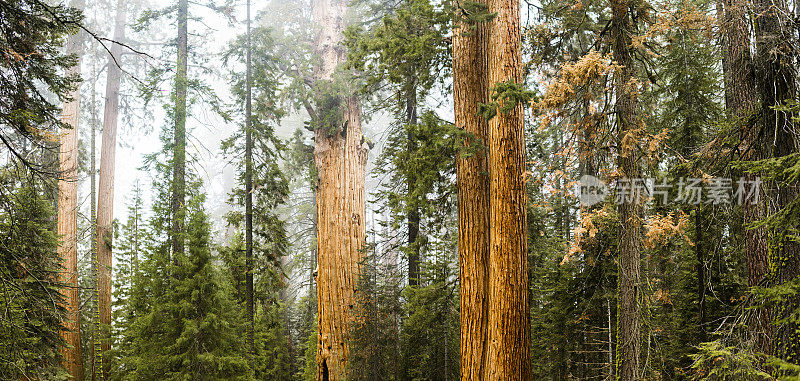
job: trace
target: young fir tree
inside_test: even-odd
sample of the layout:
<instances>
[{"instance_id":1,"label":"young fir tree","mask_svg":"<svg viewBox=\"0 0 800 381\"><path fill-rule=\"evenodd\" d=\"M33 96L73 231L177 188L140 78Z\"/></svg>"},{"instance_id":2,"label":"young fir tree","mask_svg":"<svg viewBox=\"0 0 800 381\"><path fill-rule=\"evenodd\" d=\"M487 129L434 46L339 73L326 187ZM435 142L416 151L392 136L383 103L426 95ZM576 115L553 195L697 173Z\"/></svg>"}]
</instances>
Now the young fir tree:
<instances>
[{"instance_id":1,"label":"young fir tree","mask_svg":"<svg viewBox=\"0 0 800 381\"><path fill-rule=\"evenodd\" d=\"M172 171L170 147L165 143L165 149L147 157L146 168L154 169L153 187L156 193L145 239L144 255L139 262L139 273L130 296L129 307L135 319L132 324L130 357L120 359L122 364L131 364L120 377L124 379L146 380L151 379L252 379L252 373L247 365L247 357L244 342L240 339L242 331L240 316L237 312L231 290L218 268L218 260L212 249L210 226L204 207L205 197L200 193L202 184L192 179L187 188L190 195L187 206L186 253L172 252L170 198L173 179L169 175ZM162 134L162 141L172 141L172 132L165 129ZM194 179L196 175L189 171L189 178Z\"/></svg>"},{"instance_id":2,"label":"young fir tree","mask_svg":"<svg viewBox=\"0 0 800 381\"><path fill-rule=\"evenodd\" d=\"M452 380L459 380L459 342L458 290L455 261L454 228L444 230L451 233L434 237L435 243L430 244L428 259L422 264L420 284L418 288L406 288L403 292L402 317L400 337L401 365L401 379ZM455 222L451 215L449 222L450 226Z\"/></svg>"},{"instance_id":3,"label":"young fir tree","mask_svg":"<svg viewBox=\"0 0 800 381\"><path fill-rule=\"evenodd\" d=\"M361 263L361 271L357 284L358 296L352 325L349 333L351 354L348 366L348 378L360 380L394 380L403 379L400 373L399 328L397 319L400 314L400 298L399 278L396 271L391 264L381 263L380 257L373 252L365 256Z\"/></svg>"},{"instance_id":4,"label":"young fir tree","mask_svg":"<svg viewBox=\"0 0 800 381\"><path fill-rule=\"evenodd\" d=\"M291 340L287 327L285 306L279 299L279 294L285 287L280 269L267 262L265 266L262 262L256 269L257 278L254 287L254 347L252 351L248 350L248 363L257 379L291 380L295 360L290 352ZM235 318L238 323L237 337L246 337L248 324L246 307L247 299L247 289L245 279L245 259L244 254L245 246L242 234L238 231L228 244L220 248L220 256L224 264L223 268L225 284L232 291L230 295L236 306Z\"/></svg>"},{"instance_id":5,"label":"young fir tree","mask_svg":"<svg viewBox=\"0 0 800 381\"><path fill-rule=\"evenodd\" d=\"M385 10L387 14L365 29L361 27L352 27L347 31L348 44L350 48L348 64L363 73L365 81L365 91L375 97L376 112L384 103L396 118L390 133L390 145L394 150L415 151L422 145L427 145L426 136L417 134L415 130L425 112L425 100L435 86L446 78L449 67L449 57L443 32L449 19L446 11L426 0L401 1L395 6ZM393 185L386 195L396 217L397 223L404 222L407 236L403 249L406 255L408 267L407 273L409 285L417 285L419 281L419 270L426 238L424 227L424 208L429 205L427 198L433 191L430 186L432 173L437 173L436 167L425 173L428 167L419 162L406 162L405 168L378 166L383 173L392 173ZM384 160L389 161L392 154L384 154Z\"/></svg>"},{"instance_id":6,"label":"young fir tree","mask_svg":"<svg viewBox=\"0 0 800 381\"><path fill-rule=\"evenodd\" d=\"M137 317L137 313L142 311L134 303L134 294L137 290L137 286L140 282L140 262L144 255L144 249L146 245L146 226L143 219L143 201L140 187L137 182L132 198L128 206L128 219L118 232L113 285L114 294L113 313L113 330L111 331L112 349L105 360L108 362L112 379L124 379L126 373L136 365L130 361L133 357L133 342L136 338L133 324Z\"/></svg>"},{"instance_id":7,"label":"young fir tree","mask_svg":"<svg viewBox=\"0 0 800 381\"><path fill-rule=\"evenodd\" d=\"M223 57L225 62L245 62L245 76L240 72L232 72L234 94L239 110L244 103L244 122L241 130L223 142L223 150L232 157L244 159L238 162L239 182L231 194L230 203L237 208L226 216L230 225L243 230L244 242L233 240L244 245L244 258L231 261L238 266L230 270L240 272L233 276L238 295L242 295L252 359L251 365L258 379L288 379L293 361L288 352L290 340L283 301L279 296L285 288L283 261L289 246L285 224L278 214L277 208L286 201L289 190L288 182L279 166L279 160L285 148L273 129L284 113L276 102L278 85L281 78L280 60L275 54L276 46L272 31L267 28L255 28L248 34L237 38ZM237 279L243 271L244 279Z\"/></svg>"},{"instance_id":8,"label":"young fir tree","mask_svg":"<svg viewBox=\"0 0 800 381\"><path fill-rule=\"evenodd\" d=\"M193 196L190 204L186 255L178 255L169 260L163 257L165 243L156 244L142 267L142 279L150 279L143 287L137 286L151 302L147 312L136 317L133 350L136 368L129 371L124 377L134 379L183 379L187 377L195 379L249 379L251 374L247 366L245 348L240 338L236 311L229 291L222 282L211 251L210 230L206 215L202 210L202 196ZM152 279L166 274L166 279Z\"/></svg>"}]
</instances>

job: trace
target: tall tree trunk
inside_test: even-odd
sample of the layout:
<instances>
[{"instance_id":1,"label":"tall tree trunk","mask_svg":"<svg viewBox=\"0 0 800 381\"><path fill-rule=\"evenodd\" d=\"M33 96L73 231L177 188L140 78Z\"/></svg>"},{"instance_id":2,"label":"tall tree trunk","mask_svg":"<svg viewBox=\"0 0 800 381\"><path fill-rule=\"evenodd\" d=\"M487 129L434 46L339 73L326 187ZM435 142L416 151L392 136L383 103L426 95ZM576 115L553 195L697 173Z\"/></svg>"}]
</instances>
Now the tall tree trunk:
<instances>
[{"instance_id":1,"label":"tall tree trunk","mask_svg":"<svg viewBox=\"0 0 800 381\"><path fill-rule=\"evenodd\" d=\"M177 261L179 256L184 253L185 195L186 130L187 99L188 83L188 0L178 0L177 21L178 27L177 50L177 68L175 80L175 124L174 131L172 197L171 204L172 226L172 246L173 264Z\"/></svg>"},{"instance_id":2,"label":"tall tree trunk","mask_svg":"<svg viewBox=\"0 0 800 381\"><path fill-rule=\"evenodd\" d=\"M141 189L137 180L134 191L135 196L134 217L134 230L135 234L133 238L132 268L131 271L132 280L130 285L132 290L135 290L136 279L139 273L139 253L141 246L141 233L140 228L141 212L140 208L141 202Z\"/></svg>"},{"instance_id":3,"label":"tall tree trunk","mask_svg":"<svg viewBox=\"0 0 800 381\"><path fill-rule=\"evenodd\" d=\"M415 195L415 190L417 186L417 178L413 172L409 172L407 180L409 210L408 215L408 279L409 285L414 286L419 285L420 270L420 246L418 241L420 229L420 213L419 208L420 202ZM418 124L417 105L417 97L413 79L409 85L412 88L405 94L406 106L406 121L409 126ZM409 130L407 134L407 147L409 152L413 155L417 148L417 139Z\"/></svg>"},{"instance_id":4,"label":"tall tree trunk","mask_svg":"<svg viewBox=\"0 0 800 381\"><path fill-rule=\"evenodd\" d=\"M119 43L113 43L108 65L103 126L101 156L99 179L99 192L97 216L97 242L98 278L97 284L99 291L98 305L101 328L100 334L101 352L95 361L96 365L102 372L102 379L109 379L109 363L107 357L110 350L110 333L112 321L111 302L113 215L115 159L118 113L119 109L119 92L121 76L120 60L122 47ZM124 0L118 0L117 5L114 36L114 41L121 42L124 37L126 10Z\"/></svg>"},{"instance_id":5,"label":"tall tree trunk","mask_svg":"<svg viewBox=\"0 0 800 381\"><path fill-rule=\"evenodd\" d=\"M729 79L726 83L726 110L728 117L734 119L740 126L740 133L742 144L742 160L759 160L761 148L757 144L758 129L751 120L755 111L756 99L755 79L752 61L750 30L747 17L749 13L748 2L741 0L726 0L724 20L725 20L724 30L726 37L726 60L728 61ZM766 274L767 264L767 240L764 229L750 229L749 225L763 218L764 214L764 205L747 199L742 206L743 213L744 239L749 286L757 286ZM759 307L752 315L749 322L752 332L756 339L756 347L763 352L768 350L772 328L769 322L769 310ZM748 182L756 178L751 174L744 173L741 177Z\"/></svg>"},{"instance_id":6,"label":"tall tree trunk","mask_svg":"<svg viewBox=\"0 0 800 381\"><path fill-rule=\"evenodd\" d=\"M77 232L77 204L78 132L80 116L80 90L76 88L70 95L70 100L63 105L62 122L71 127L62 132L59 156L59 163L61 174L58 183L59 194L58 203L57 232L61 239L58 251L64 268L59 274L59 282L64 285L64 300L66 313L63 330L61 334L67 345L62 350L64 366L69 374L76 380L83 380L84 376L80 332L80 302L78 285ZM79 59L77 65L67 70L67 75L81 74L82 34L78 33L69 37L67 43L67 53L77 55ZM84 7L84 0L71 2L71 6L81 9Z\"/></svg>"},{"instance_id":7,"label":"tall tree trunk","mask_svg":"<svg viewBox=\"0 0 800 381\"><path fill-rule=\"evenodd\" d=\"M520 103L508 113L501 112L489 121L490 222L488 345L486 376L488 380L531 380L530 355L530 314L528 292L528 278L526 208L524 105ZM490 24L489 69L489 84L494 85L511 81L521 84L523 80L522 75L520 15L520 0L489 0L489 12L497 15Z\"/></svg>"},{"instance_id":8,"label":"tall tree trunk","mask_svg":"<svg viewBox=\"0 0 800 381\"><path fill-rule=\"evenodd\" d=\"M698 263L697 276L697 289L698 311L698 322L700 334L696 341L701 342L706 341L706 300L706 255L704 231L707 227L703 222L704 212L704 208L699 204L695 209L695 252Z\"/></svg>"},{"instance_id":9,"label":"tall tree trunk","mask_svg":"<svg viewBox=\"0 0 800 381\"><path fill-rule=\"evenodd\" d=\"M91 131L90 144L90 214L90 233L91 267L93 294L92 297L92 318L91 352L90 365L91 379L94 381L96 378L95 368L96 362L96 354L101 352L99 337L100 327L98 303L99 297L99 288L97 287L98 273L97 248L97 222L96 218L97 202L97 195L96 130L97 119L95 111L96 109L96 92L93 85L92 92L92 113L90 131Z\"/></svg>"},{"instance_id":10,"label":"tall tree trunk","mask_svg":"<svg viewBox=\"0 0 800 381\"><path fill-rule=\"evenodd\" d=\"M246 274L247 332L247 340L248 348L251 358L255 354L254 333L254 307L253 254L253 185L252 138L252 124L251 120L252 114L251 61L251 29L250 0L247 0L247 41L246 64L246 90L247 94L245 116L246 143L245 172L245 200L246 250L245 256L246 268Z\"/></svg>"},{"instance_id":11,"label":"tall tree trunk","mask_svg":"<svg viewBox=\"0 0 800 381\"><path fill-rule=\"evenodd\" d=\"M318 216L315 209L312 219L312 226L311 230L313 234L312 240L309 249L311 253L310 258L311 261L310 266L310 271L308 296L309 300L316 297L317 293L317 289L316 285L317 281L318 261L318 247L317 243L318 225ZM317 185L310 182L309 186L311 190L314 205L317 205ZM313 306L315 310L317 306Z\"/></svg>"},{"instance_id":12,"label":"tall tree trunk","mask_svg":"<svg viewBox=\"0 0 800 381\"><path fill-rule=\"evenodd\" d=\"M622 202L619 206L619 216L621 223L621 233L619 239L619 271L618 275L619 289L617 372L619 378L624 381L640 380L640 309L641 281L640 277L641 227L641 200L634 198L629 202ZM617 126L619 135L618 169L621 177L631 181L640 177L636 130L640 127L637 112L636 86L634 79L635 72L631 39L632 24L629 12L630 3L626 0L611 0L612 18L612 33L614 60L623 67L615 71L615 85Z\"/></svg>"},{"instance_id":13,"label":"tall tree trunk","mask_svg":"<svg viewBox=\"0 0 800 381\"><path fill-rule=\"evenodd\" d=\"M728 23L726 20L726 7L725 0L715 0L715 14L720 30L719 42L722 50L726 52L728 45L729 47L728 40L729 37L725 30L728 28ZM732 78L730 66L730 60L727 54L722 54L721 63L722 63L724 87L724 96L726 108L731 102L731 86Z\"/></svg>"},{"instance_id":14,"label":"tall tree trunk","mask_svg":"<svg viewBox=\"0 0 800 381\"><path fill-rule=\"evenodd\" d=\"M798 152L798 139L793 115L773 108L796 99L797 94L796 41L794 37L792 12L784 0L754 0L756 52L754 63L756 87L761 103L761 121L757 144L765 158L779 158ZM800 274L800 262L797 257L800 252L800 246L790 238L792 226L769 226L768 256L765 286L781 285L795 280ZM772 341L759 348L764 352L795 363L800 355L800 332L797 328L797 324L784 322L773 327ZM767 184L768 206L766 213L774 215L788 206L798 198L797 183L782 183L777 181ZM783 319L798 308L798 296L786 301L768 313L770 318Z\"/></svg>"},{"instance_id":15,"label":"tall tree trunk","mask_svg":"<svg viewBox=\"0 0 800 381\"><path fill-rule=\"evenodd\" d=\"M339 104L338 109L317 109L316 115L334 115L341 113L341 125L329 126L318 126L315 132L315 143L314 156L319 178L317 198L318 232L318 317L317 380L345 380L348 357L348 334L352 321L352 310L355 304L355 289L366 236L365 223L365 169L367 158L367 149L362 136L361 111L357 98L351 94L327 94L330 98L320 104L324 108L331 104ZM315 0L313 4L312 17L318 28L314 41L314 49L319 61L314 70L315 78L321 88L332 88L335 69L346 59L346 52L342 45L348 0Z\"/></svg>"},{"instance_id":16,"label":"tall tree trunk","mask_svg":"<svg viewBox=\"0 0 800 381\"><path fill-rule=\"evenodd\" d=\"M463 18L453 33L453 85L456 126L468 134L466 145L476 152L461 152L457 161L459 277L460 289L460 379L481 381L485 379L488 332L489 225L490 209L488 154L484 149L488 144L488 121L479 114L479 105L488 103L488 64L489 26L482 22L473 23ZM457 9L458 17L463 16L467 9ZM475 1L486 6L486 0Z\"/></svg>"}]
</instances>

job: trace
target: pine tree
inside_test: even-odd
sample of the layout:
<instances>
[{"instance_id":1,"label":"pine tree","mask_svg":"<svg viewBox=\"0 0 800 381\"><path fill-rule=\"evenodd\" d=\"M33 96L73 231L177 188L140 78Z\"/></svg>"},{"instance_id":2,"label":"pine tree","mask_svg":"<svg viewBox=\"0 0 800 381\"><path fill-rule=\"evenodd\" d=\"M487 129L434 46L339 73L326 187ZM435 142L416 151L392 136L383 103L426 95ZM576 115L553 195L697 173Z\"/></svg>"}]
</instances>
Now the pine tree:
<instances>
[{"instance_id":1,"label":"pine tree","mask_svg":"<svg viewBox=\"0 0 800 381\"><path fill-rule=\"evenodd\" d=\"M173 172L172 197L172 227L171 231L173 256L178 256L184 253L184 235L186 191L185 177L186 173L186 123L187 113L188 69L189 52L188 45L188 25L189 13L187 0L177 0L177 58L174 94L174 125L173 162L172 166Z\"/></svg>"},{"instance_id":2,"label":"pine tree","mask_svg":"<svg viewBox=\"0 0 800 381\"><path fill-rule=\"evenodd\" d=\"M641 337L641 306L639 302L641 289L641 199L619 205L619 217L622 225L619 240L619 282L617 354L618 376L622 381L632 381L641 377L640 355ZM631 16L628 2L613 0L610 4L612 11L612 30L614 61L622 67L615 72L616 118L620 147L617 159L617 165L621 176L627 179L640 178L641 174L636 134L640 126L634 77L636 71L631 44L633 31L636 26Z\"/></svg>"},{"instance_id":3,"label":"pine tree","mask_svg":"<svg viewBox=\"0 0 800 381\"><path fill-rule=\"evenodd\" d=\"M688 223L686 229L691 235L691 245L679 238L648 249L651 260L649 277L657 285L654 300L649 307L651 330L663 332L659 338L663 344L658 352L662 364L657 370L668 377L681 377L692 363L691 357L700 343L708 340L716 327L714 322L735 312L728 303L742 287L735 280L745 267L732 250L724 246L725 230L734 217L730 205L664 205L660 199L654 209L656 215L683 215ZM677 152L666 160L668 171L659 175L676 181L681 178L698 178L707 173L720 177L732 177L727 166L717 164L705 154L704 149L718 132L719 123L724 116L720 95L724 78L715 65L717 59L715 41L699 31L712 27L701 22L686 30L678 30L668 34L666 52L658 64L665 85L653 93L659 98L658 111L649 115L648 125L652 125L655 131L670 130L669 146ZM689 14L711 9L711 3L694 1L675 4L671 10L677 14Z\"/></svg>"},{"instance_id":4,"label":"pine tree","mask_svg":"<svg viewBox=\"0 0 800 381\"><path fill-rule=\"evenodd\" d=\"M798 55L791 47L799 40L790 27L792 12L787 4L759 0L753 2L755 38L756 51L753 60L756 88L761 107L758 127L758 138L757 143L763 158L768 159L776 158L786 160L800 152L800 139L796 130L796 113L786 103L796 101L798 92L796 60ZM797 225L784 221L785 225L769 226L767 230L767 267L762 281L768 285L778 287L796 283L800 275L800 243L790 237L796 233ZM800 362L800 330L795 323L786 323L786 311L795 311L800 304L796 296L778 305L776 310L769 312L779 324L770 333L771 339L765 348L759 348L764 352L793 363ZM796 178L786 179L779 175L780 183L767 183L765 187L767 200L766 214L773 217L790 211L798 196L798 183Z\"/></svg>"},{"instance_id":5,"label":"pine tree","mask_svg":"<svg viewBox=\"0 0 800 381\"><path fill-rule=\"evenodd\" d=\"M292 370L293 362L289 348L289 333L286 329L285 314L285 306L273 300L262 305L255 324L255 340L256 348L254 352L256 360L253 366L256 379L283 381L293 380Z\"/></svg>"}]
</instances>

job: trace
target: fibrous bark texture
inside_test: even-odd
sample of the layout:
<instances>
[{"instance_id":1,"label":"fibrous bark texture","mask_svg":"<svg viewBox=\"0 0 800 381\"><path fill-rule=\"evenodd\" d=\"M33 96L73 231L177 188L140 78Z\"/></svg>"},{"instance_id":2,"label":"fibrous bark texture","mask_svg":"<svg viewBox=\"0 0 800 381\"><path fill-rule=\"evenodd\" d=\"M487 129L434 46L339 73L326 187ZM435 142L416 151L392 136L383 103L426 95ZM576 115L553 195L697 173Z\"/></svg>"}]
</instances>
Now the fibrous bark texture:
<instances>
[{"instance_id":1,"label":"fibrous bark texture","mask_svg":"<svg viewBox=\"0 0 800 381\"><path fill-rule=\"evenodd\" d=\"M473 23L463 19L453 35L453 84L456 126L468 134L466 143L470 151L459 154L457 165L459 256L460 278L460 368L461 380L484 380L487 353L488 303L489 219L490 215L488 163L488 156L485 148L488 143L488 121L479 114L479 105L488 103L488 60L485 54L488 50L489 32L487 23ZM477 0L484 4L486 0Z\"/></svg>"},{"instance_id":2,"label":"fibrous bark texture","mask_svg":"<svg viewBox=\"0 0 800 381\"><path fill-rule=\"evenodd\" d=\"M501 112L489 121L490 225L488 335L488 349L485 380L530 380L530 326L529 319L525 176L526 171L523 104L518 104L509 112ZM489 12L496 15L490 26L489 65L489 82L492 86L506 82L522 83L521 36L519 15L520 9L519 0L489 0Z\"/></svg>"},{"instance_id":3,"label":"fibrous bark texture","mask_svg":"<svg viewBox=\"0 0 800 381\"><path fill-rule=\"evenodd\" d=\"M635 197L628 202L622 202L619 206L619 216L621 224L621 233L619 239L619 280L617 373L619 378L624 381L640 380L640 320L641 308L639 304L641 292L640 263L641 243L641 200ZM639 163L636 134L639 127L637 108L635 73L631 33L633 26L629 9L631 4L626 0L611 0L612 18L612 32L614 59L621 68L615 71L615 88L616 102L615 107L619 137L619 146L617 156L617 166L621 177L632 181L640 177Z\"/></svg>"},{"instance_id":4,"label":"fibrous bark texture","mask_svg":"<svg viewBox=\"0 0 800 381\"><path fill-rule=\"evenodd\" d=\"M355 302L355 290L365 237L365 171L367 152L362 136L361 111L357 98L342 92L330 95L339 101L331 103L339 105L336 110L317 109L316 114L341 113L341 125L316 128L314 157L318 172L317 217L318 274L317 279L318 307L317 380L346 380L348 353L348 331L351 327ZM312 14L314 22L318 27L314 42L315 52L319 60L315 70L315 78L318 84L334 81L336 68L345 60L346 54L342 44L348 0L314 0ZM334 87L321 85L322 88Z\"/></svg>"},{"instance_id":5,"label":"fibrous bark texture","mask_svg":"<svg viewBox=\"0 0 800 381\"><path fill-rule=\"evenodd\" d=\"M61 175L58 182L59 196L58 201L57 232L61 238L59 253L64 269L59 275L59 282L65 286L63 293L66 313L62 335L67 345L62 350L66 371L76 380L83 380L84 376L81 350L79 300L77 257L77 185L79 113L80 109L80 91L77 89L70 94L71 99L64 104L62 112L62 121L70 127L61 134L59 161ZM81 57L81 34L69 36L67 43L67 52ZM68 70L67 75L80 74L80 60L76 65ZM70 4L74 7L83 8L83 0Z\"/></svg>"},{"instance_id":6,"label":"fibrous bark texture","mask_svg":"<svg viewBox=\"0 0 800 381\"><path fill-rule=\"evenodd\" d=\"M727 0L725 4L723 29L726 37L725 56L728 71L726 83L726 110L728 117L733 119L740 127L741 153L742 160L757 160L762 158L760 147L757 143L758 129L753 120L756 102L755 79L752 60L750 30L747 18L749 11L749 2L740 0ZM748 227L753 223L764 218L765 204L747 198L742 206L745 250L748 278L748 285L753 286L759 285L766 273L768 257L767 240L764 229L753 229ZM768 308L756 308L749 321L757 346L764 352L769 347L771 327ZM745 172L741 178L751 184L756 176Z\"/></svg>"},{"instance_id":7,"label":"fibrous bark texture","mask_svg":"<svg viewBox=\"0 0 800 381\"><path fill-rule=\"evenodd\" d=\"M760 99L761 109L757 146L765 159L784 157L798 152L798 139L794 115L775 108L797 99L796 68L797 55L795 46L797 40L793 12L785 0L754 0L756 54L753 61L756 81L756 91ZM767 248L765 252L767 256L766 276L762 283L766 286L779 286L796 280L800 273L800 245L791 238L794 226L784 226L779 222L765 227L768 233ZM767 310L768 323L774 323L763 336L772 340L757 340L759 350L794 363L800 358L800 331L789 315L799 307L800 299L796 296L779 303L776 307ZM794 182L779 181L769 181L766 186L767 205L764 209L766 215L774 216L796 201L798 194L798 185Z\"/></svg>"}]
</instances>

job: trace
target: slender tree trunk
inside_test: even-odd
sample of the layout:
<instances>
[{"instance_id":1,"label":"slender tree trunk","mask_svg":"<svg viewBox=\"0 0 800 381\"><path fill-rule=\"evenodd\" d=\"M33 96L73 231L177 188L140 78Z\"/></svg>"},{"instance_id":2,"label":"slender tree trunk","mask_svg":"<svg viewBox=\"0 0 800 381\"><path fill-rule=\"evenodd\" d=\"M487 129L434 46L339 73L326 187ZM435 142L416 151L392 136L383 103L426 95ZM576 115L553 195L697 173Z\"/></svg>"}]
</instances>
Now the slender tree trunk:
<instances>
[{"instance_id":1,"label":"slender tree trunk","mask_svg":"<svg viewBox=\"0 0 800 381\"><path fill-rule=\"evenodd\" d=\"M246 64L246 90L247 94L245 116L246 143L245 172L245 206L246 210L245 214L246 232L246 276L247 332L248 350L251 356L251 360L255 352L254 335L254 308L253 255L253 185L252 138L252 124L251 120L252 114L251 61L251 31L250 0L247 0L247 41Z\"/></svg>"},{"instance_id":2,"label":"slender tree trunk","mask_svg":"<svg viewBox=\"0 0 800 381\"><path fill-rule=\"evenodd\" d=\"M728 36L725 29L728 28L728 24L726 20L725 0L715 0L715 14L721 33L719 39L720 45L724 51L728 46ZM730 66L730 60L727 54L723 54L721 61L723 70L724 90L724 96L726 107L731 103L731 94L732 78Z\"/></svg>"},{"instance_id":3,"label":"slender tree trunk","mask_svg":"<svg viewBox=\"0 0 800 381\"><path fill-rule=\"evenodd\" d=\"M615 379L616 370L614 360L614 339L613 335L614 331L612 323L612 312L610 303L610 299L606 299L607 324L607 328L608 332L607 337L608 338L607 345L608 379Z\"/></svg>"},{"instance_id":4,"label":"slender tree trunk","mask_svg":"<svg viewBox=\"0 0 800 381\"><path fill-rule=\"evenodd\" d=\"M316 115L329 115L341 112L341 126L319 126L315 132L315 162L318 172L317 214L318 218L318 317L317 380L345 380L348 357L348 334L352 321L352 310L355 304L355 289L366 236L365 223L365 169L367 158L367 149L362 136L361 111L357 98L350 94L329 94L342 106L338 109L317 109ZM346 59L346 52L342 45L345 16L349 0L314 0L312 14L314 22L318 27L314 42L315 53L320 59L314 71L317 83L333 82L335 69Z\"/></svg>"},{"instance_id":5,"label":"slender tree trunk","mask_svg":"<svg viewBox=\"0 0 800 381\"><path fill-rule=\"evenodd\" d=\"M186 130L187 99L188 83L188 0L178 0L177 21L178 27L177 50L177 68L175 80L175 125L174 130L172 198L171 202L172 226L172 247L173 263L177 263L178 257L184 253L185 195Z\"/></svg>"},{"instance_id":6,"label":"slender tree trunk","mask_svg":"<svg viewBox=\"0 0 800 381\"><path fill-rule=\"evenodd\" d=\"M96 92L93 85L92 92L92 103L90 160L90 223L91 229L90 233L91 267L93 293L92 298L92 324L91 347L90 369L92 381L96 380L96 355L101 351L99 338L100 326L98 302L99 298L99 288L97 287L98 273L97 248L97 222L96 218L97 202L97 193L96 132Z\"/></svg>"},{"instance_id":7,"label":"slender tree trunk","mask_svg":"<svg viewBox=\"0 0 800 381\"><path fill-rule=\"evenodd\" d=\"M80 302L78 285L77 232L77 199L78 135L80 107L80 90L76 88L70 95L71 99L64 104L62 114L62 122L71 127L62 132L59 156L59 162L61 174L58 183L59 194L58 203L57 232L62 239L58 250L64 269L59 274L59 282L64 285L64 300L66 312L62 336L67 345L62 349L63 363L70 376L77 380L83 380L84 376L80 332ZM77 65L67 70L67 75L81 74L82 35L78 33L69 37L67 43L67 53L77 55L79 59ZM71 6L82 9L84 5L84 0L71 2Z\"/></svg>"},{"instance_id":8,"label":"slender tree trunk","mask_svg":"<svg viewBox=\"0 0 800 381\"><path fill-rule=\"evenodd\" d=\"M469 135L466 144L472 152L461 152L457 159L459 276L460 290L460 370L461 380L481 381L485 379L488 332L489 282L489 226L490 208L488 155L484 148L488 145L488 123L485 118L479 115L479 105L488 103L488 64L489 28L486 23L474 23L462 19L453 34L453 84L456 126ZM464 9L457 9L458 17L462 16ZM481 4L486 5L486 0L476 0Z\"/></svg>"},{"instance_id":9,"label":"slender tree trunk","mask_svg":"<svg viewBox=\"0 0 800 381\"><path fill-rule=\"evenodd\" d=\"M701 342L705 341L706 333L706 259L704 240L704 230L706 227L703 222L704 208L698 204L695 209L695 252L698 263L697 276L698 321L700 330L700 336L696 342Z\"/></svg>"},{"instance_id":10,"label":"slender tree trunk","mask_svg":"<svg viewBox=\"0 0 800 381\"><path fill-rule=\"evenodd\" d=\"M135 285L139 270L139 253L141 246L140 224L141 214L140 206L141 204L141 189L137 180L134 191L135 193L134 220L134 230L135 234L133 238L133 246L132 269L131 273L133 278L131 282L131 288L135 290Z\"/></svg>"},{"instance_id":11,"label":"slender tree trunk","mask_svg":"<svg viewBox=\"0 0 800 381\"><path fill-rule=\"evenodd\" d=\"M101 379L108 379L110 369L107 357L110 350L110 333L112 321L111 300L113 214L116 139L119 104L119 92L121 75L120 61L122 46L115 43L110 48L112 55L109 59L106 88L101 155L99 182L99 192L97 216L97 232L98 284L99 294L98 304L101 329L100 334L101 352L95 361L102 373ZM124 35L126 13L124 0L118 0L117 5L114 37L114 41L122 42Z\"/></svg>"},{"instance_id":12,"label":"slender tree trunk","mask_svg":"<svg viewBox=\"0 0 800 381\"><path fill-rule=\"evenodd\" d=\"M640 324L641 307L639 303L641 292L640 268L641 238L641 200L635 198L628 202L624 202L619 205L619 213L621 224L621 233L619 239L619 281L617 375L623 381L631 381L640 379ZM611 0L612 18L612 32L614 60L623 67L615 72L615 82L617 126L619 135L618 169L621 177L632 181L640 177L639 162L636 144L635 132L639 127L635 82L633 81L635 73L630 31L634 28L629 12L630 3L626 0Z\"/></svg>"},{"instance_id":13,"label":"slender tree trunk","mask_svg":"<svg viewBox=\"0 0 800 381\"><path fill-rule=\"evenodd\" d=\"M519 104L508 113L499 112L489 123L490 215L489 294L488 337L488 351L485 377L489 380L531 380L530 353L530 314L528 294L528 278L526 208L524 105ZM522 84L521 35L519 15L520 11L519 0L489 0L489 11L497 16L490 24L489 69L489 83L494 85L510 81Z\"/></svg>"},{"instance_id":14,"label":"slender tree trunk","mask_svg":"<svg viewBox=\"0 0 800 381\"><path fill-rule=\"evenodd\" d=\"M412 172L408 174L407 182L409 207L408 218L408 279L409 285L414 286L419 285L420 267L420 246L418 241L420 230L420 219L419 202L414 193L417 186L417 179L414 173ZM411 80L410 90L405 94L406 102L406 120L409 127L418 123L416 90L414 89L413 80ZM407 147L409 152L413 154L417 148L417 138L408 130L407 139Z\"/></svg>"}]
</instances>

